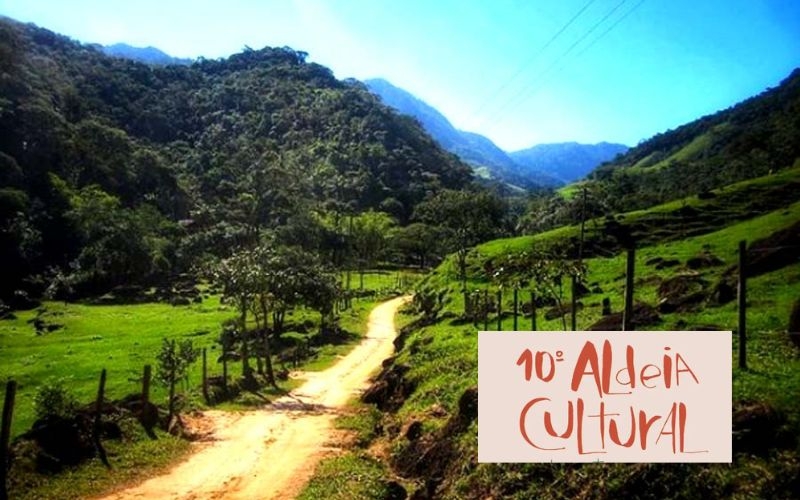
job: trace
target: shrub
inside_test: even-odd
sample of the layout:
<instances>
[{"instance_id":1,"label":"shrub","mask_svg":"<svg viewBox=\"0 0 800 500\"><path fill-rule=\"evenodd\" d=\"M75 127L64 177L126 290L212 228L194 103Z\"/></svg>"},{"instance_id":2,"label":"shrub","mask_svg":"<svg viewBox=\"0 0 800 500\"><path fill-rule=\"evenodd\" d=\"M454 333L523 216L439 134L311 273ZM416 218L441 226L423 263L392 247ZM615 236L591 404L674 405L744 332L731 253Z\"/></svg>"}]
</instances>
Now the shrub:
<instances>
[{"instance_id":1,"label":"shrub","mask_svg":"<svg viewBox=\"0 0 800 500\"><path fill-rule=\"evenodd\" d=\"M78 407L78 402L74 395L65 387L63 379L49 381L39 388L34 398L34 406L36 417L39 419L49 416L57 416L67 418L73 417Z\"/></svg>"}]
</instances>

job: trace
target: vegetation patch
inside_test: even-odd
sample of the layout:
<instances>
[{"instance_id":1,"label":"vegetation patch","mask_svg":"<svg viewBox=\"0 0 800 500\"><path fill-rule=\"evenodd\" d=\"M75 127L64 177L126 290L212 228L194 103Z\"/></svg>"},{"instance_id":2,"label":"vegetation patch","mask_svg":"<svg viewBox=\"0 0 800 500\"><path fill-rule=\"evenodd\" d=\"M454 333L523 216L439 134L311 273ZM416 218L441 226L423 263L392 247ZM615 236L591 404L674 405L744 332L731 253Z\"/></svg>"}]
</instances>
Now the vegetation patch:
<instances>
[{"instance_id":1,"label":"vegetation patch","mask_svg":"<svg viewBox=\"0 0 800 500\"><path fill-rule=\"evenodd\" d=\"M789 497L800 482L797 466L800 450L794 436L800 432L800 406L788 395L800 390L800 357L786 333L792 308L800 293L800 265L791 261L748 280L748 369L733 371L734 466L646 464L641 465L477 464L477 427L473 424L455 433L453 421L459 413L459 400L477 381L477 337L470 321L459 321L466 310L457 272L447 261L419 285L415 305L422 319L401 336L401 349L395 360L387 365L368 394L379 393L376 403L385 410L379 441L388 441L393 469L423 495L447 498L582 498L649 497L656 482L658 497L677 498L701 496L746 498L770 496ZM726 264L736 263L738 240L770 240L792 232L800 215L800 205L787 200L788 207L702 235L678 240L665 239L658 244L637 248L634 327L641 329L737 329L736 304L718 299L720 283L728 283L731 274ZM618 330L621 325L625 263L623 254L607 258L593 257L586 260L585 280L591 283L579 298L586 306L576 314L579 328ZM514 308L507 281L498 281L496 272L486 273L488 262L495 271L510 262L505 256L516 252L494 242L480 247L470 258L468 286L477 290L503 291L501 309L507 312ZM561 318L547 319L537 303L539 329L562 330ZM513 329L511 314L498 322L503 329ZM496 326L497 305L489 308L491 329ZM604 316L600 303L606 298L614 312ZM658 266L665 261L678 261L678 266ZM738 344L735 335L731 354L735 357ZM529 288L528 282L521 281L522 292ZM528 329L530 323L520 323L520 329ZM571 298L567 288L563 300ZM761 248L752 242L749 248Z\"/></svg>"}]
</instances>

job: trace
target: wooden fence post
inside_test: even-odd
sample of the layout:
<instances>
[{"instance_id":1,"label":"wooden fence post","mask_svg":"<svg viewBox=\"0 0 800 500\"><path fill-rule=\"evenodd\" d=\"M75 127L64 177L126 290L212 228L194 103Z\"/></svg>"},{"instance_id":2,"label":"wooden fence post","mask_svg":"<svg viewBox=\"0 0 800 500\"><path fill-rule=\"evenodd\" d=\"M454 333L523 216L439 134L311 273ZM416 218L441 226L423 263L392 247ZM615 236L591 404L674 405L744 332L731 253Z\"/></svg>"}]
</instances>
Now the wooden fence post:
<instances>
[{"instance_id":1,"label":"wooden fence post","mask_svg":"<svg viewBox=\"0 0 800 500\"><path fill-rule=\"evenodd\" d=\"M141 411L139 419L148 435L151 439L156 439L153 429L157 423L158 417L157 410L154 406L150 404L150 390L152 375L151 365L144 365L142 381L142 390L141 395L142 399L141 404Z\"/></svg>"},{"instance_id":2,"label":"wooden fence post","mask_svg":"<svg viewBox=\"0 0 800 500\"><path fill-rule=\"evenodd\" d=\"M502 290L498 290L497 293L497 331L502 331Z\"/></svg>"},{"instance_id":3,"label":"wooden fence post","mask_svg":"<svg viewBox=\"0 0 800 500\"><path fill-rule=\"evenodd\" d=\"M151 369L151 365L148 364L144 366L142 385L142 402L143 408L149 404L150 398L150 393L151 375L152 377Z\"/></svg>"},{"instance_id":4,"label":"wooden fence post","mask_svg":"<svg viewBox=\"0 0 800 500\"><path fill-rule=\"evenodd\" d=\"M531 290L530 294L531 304L531 330L536 332L537 328L537 317L536 296L535 291Z\"/></svg>"},{"instance_id":5,"label":"wooden fence post","mask_svg":"<svg viewBox=\"0 0 800 500\"><path fill-rule=\"evenodd\" d=\"M223 350L223 357L222 355L223 365L223 388L225 393L227 394L228 390L228 380L227 359L226 354Z\"/></svg>"},{"instance_id":6,"label":"wooden fence post","mask_svg":"<svg viewBox=\"0 0 800 500\"><path fill-rule=\"evenodd\" d=\"M207 348L202 348L202 392L205 400L208 405L209 402L208 384L207 365Z\"/></svg>"},{"instance_id":7,"label":"wooden fence post","mask_svg":"<svg viewBox=\"0 0 800 500\"><path fill-rule=\"evenodd\" d=\"M625 288L623 320L622 330L627 331L631 330L633 311L634 280L635 264L635 250L632 248L627 250L626 275L626 281Z\"/></svg>"},{"instance_id":8,"label":"wooden fence post","mask_svg":"<svg viewBox=\"0 0 800 500\"><path fill-rule=\"evenodd\" d=\"M8 500L7 481L7 474L9 463L9 445L11 425L17 385L15 380L9 380L6 385L6 389L5 394L0 431L0 500Z\"/></svg>"},{"instance_id":9,"label":"wooden fence post","mask_svg":"<svg viewBox=\"0 0 800 500\"><path fill-rule=\"evenodd\" d=\"M106 452L102 445L100 437L101 427L101 419L103 407L104 395L107 373L105 367L101 372L95 408L95 416L92 433L93 440L100 459L106 467L110 468L110 464L107 457Z\"/></svg>"},{"instance_id":10,"label":"wooden fence post","mask_svg":"<svg viewBox=\"0 0 800 500\"><path fill-rule=\"evenodd\" d=\"M489 293L488 288L484 290L483 321L484 319L484 331L488 331L489 313Z\"/></svg>"},{"instance_id":11,"label":"wooden fence post","mask_svg":"<svg viewBox=\"0 0 800 500\"><path fill-rule=\"evenodd\" d=\"M743 370L747 368L746 359L746 291L747 269L746 246L746 241L739 241L739 259L738 294L738 328L739 350L739 368Z\"/></svg>"},{"instance_id":12,"label":"wooden fence post","mask_svg":"<svg viewBox=\"0 0 800 500\"><path fill-rule=\"evenodd\" d=\"M518 332L518 290L515 286L513 293L513 330Z\"/></svg>"},{"instance_id":13,"label":"wooden fence post","mask_svg":"<svg viewBox=\"0 0 800 500\"><path fill-rule=\"evenodd\" d=\"M577 277L573 274L571 277L571 330L576 332L577 328L577 298L576 294L577 290Z\"/></svg>"}]
</instances>

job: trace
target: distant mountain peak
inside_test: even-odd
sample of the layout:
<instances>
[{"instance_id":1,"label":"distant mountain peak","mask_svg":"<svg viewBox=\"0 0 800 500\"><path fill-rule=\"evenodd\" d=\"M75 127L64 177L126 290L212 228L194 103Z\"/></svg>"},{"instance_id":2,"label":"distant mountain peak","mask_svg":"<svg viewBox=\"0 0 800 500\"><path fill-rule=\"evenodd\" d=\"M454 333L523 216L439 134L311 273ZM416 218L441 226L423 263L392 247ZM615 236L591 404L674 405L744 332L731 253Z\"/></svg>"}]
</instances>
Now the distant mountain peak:
<instances>
[{"instance_id":1,"label":"distant mountain peak","mask_svg":"<svg viewBox=\"0 0 800 500\"><path fill-rule=\"evenodd\" d=\"M473 167L478 174L488 171L492 178L513 185L529 188L540 186L556 186L582 178L597 166L628 150L626 145L603 142L596 144L581 144L575 141L552 144L540 144L524 150L511 153L504 151L483 135L456 129L442 113L407 91L396 86L381 77L364 81L369 90L378 95L384 103L402 113L415 117L432 137L438 141L442 147L458 156Z\"/></svg>"},{"instance_id":2,"label":"distant mountain peak","mask_svg":"<svg viewBox=\"0 0 800 500\"><path fill-rule=\"evenodd\" d=\"M556 177L567 183L583 178L596 167L615 158L629 149L627 145L604 142L593 144L586 144L570 141L571 142L538 144L530 148L509 153L510 157L523 168L530 168Z\"/></svg>"},{"instance_id":3,"label":"distant mountain peak","mask_svg":"<svg viewBox=\"0 0 800 500\"><path fill-rule=\"evenodd\" d=\"M137 47L124 43L117 43L106 46L101 46L102 51L106 54L115 57L129 59L148 64L161 65L170 65L174 64L183 65L191 64L192 60L187 58L176 58L153 46L141 47Z\"/></svg>"},{"instance_id":4,"label":"distant mountain peak","mask_svg":"<svg viewBox=\"0 0 800 500\"><path fill-rule=\"evenodd\" d=\"M555 186L563 183L555 178L539 172L529 170L522 172L512 158L489 139L479 134L456 129L442 113L407 91L397 87L381 77L364 81L370 91L378 95L384 103L402 113L416 118L431 136L445 149L457 155L465 162L471 165L478 176L485 176L488 171L489 178L519 187L530 188L544 185Z\"/></svg>"}]
</instances>

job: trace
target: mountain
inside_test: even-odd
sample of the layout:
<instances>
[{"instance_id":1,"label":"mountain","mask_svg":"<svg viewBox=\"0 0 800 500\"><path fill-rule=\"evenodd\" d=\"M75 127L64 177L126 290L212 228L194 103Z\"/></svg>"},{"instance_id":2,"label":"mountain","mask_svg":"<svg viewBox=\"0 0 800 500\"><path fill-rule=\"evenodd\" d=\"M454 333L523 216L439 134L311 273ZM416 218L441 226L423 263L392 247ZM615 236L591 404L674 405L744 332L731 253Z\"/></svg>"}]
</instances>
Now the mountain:
<instances>
[{"instance_id":1,"label":"mountain","mask_svg":"<svg viewBox=\"0 0 800 500\"><path fill-rule=\"evenodd\" d=\"M689 194L699 194L724 185L769 174L779 170L798 165L800 158L800 67L778 85L731 107L654 136L594 171L590 178L604 183L614 202L611 206L617 209L643 208L655 203L683 197ZM786 194L797 197L797 193Z\"/></svg>"},{"instance_id":2,"label":"mountain","mask_svg":"<svg viewBox=\"0 0 800 500\"><path fill-rule=\"evenodd\" d=\"M106 46L101 46L104 53L110 56L124 58L148 64L161 65L166 65L175 64L186 65L191 64L192 60L187 58L176 58L169 55L157 48L150 46L144 48L136 47L123 43Z\"/></svg>"},{"instance_id":3,"label":"mountain","mask_svg":"<svg viewBox=\"0 0 800 500\"><path fill-rule=\"evenodd\" d=\"M265 239L324 257L330 265L341 265L348 244L341 227L346 216L374 209L389 213L402 224L408 222L417 204L443 189L463 189L472 185L471 169L440 147L414 120L386 107L358 81L338 81L327 67L305 61L306 54L287 48L248 49L224 59L198 61L190 65L151 65L106 55L96 46L82 44L42 28L0 17L0 210L0 259L3 263L0 301L17 300L21 292L40 297L47 288L73 291L80 296L103 293L121 284L143 286L165 281Z\"/></svg>"},{"instance_id":4,"label":"mountain","mask_svg":"<svg viewBox=\"0 0 800 500\"><path fill-rule=\"evenodd\" d=\"M383 79L371 79L363 81L368 89L379 96L383 103L405 114L415 117L423 126L444 148L449 150L460 143L462 139L459 131L453 127L446 117L437 110L408 92L395 86Z\"/></svg>"},{"instance_id":5,"label":"mountain","mask_svg":"<svg viewBox=\"0 0 800 500\"><path fill-rule=\"evenodd\" d=\"M564 183L545 173L530 169L522 170L509 155L490 140L480 134L458 130L439 111L410 93L393 85L384 79L371 79L364 82L371 91L379 96L384 103L402 113L416 118L430 135L436 139L443 148L457 155L464 161L473 166L478 174L510 184L527 188L542 186L556 186Z\"/></svg>"},{"instance_id":6,"label":"mountain","mask_svg":"<svg viewBox=\"0 0 800 500\"><path fill-rule=\"evenodd\" d=\"M580 144L576 142L567 142L564 143L540 144L527 149L512 152L508 155L525 171L531 170L543 172L559 179L565 183L569 183L584 177L595 168L604 163L627 151L628 147L624 145L604 142L596 144Z\"/></svg>"}]
</instances>

